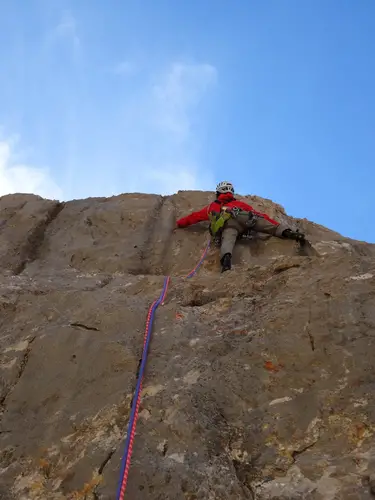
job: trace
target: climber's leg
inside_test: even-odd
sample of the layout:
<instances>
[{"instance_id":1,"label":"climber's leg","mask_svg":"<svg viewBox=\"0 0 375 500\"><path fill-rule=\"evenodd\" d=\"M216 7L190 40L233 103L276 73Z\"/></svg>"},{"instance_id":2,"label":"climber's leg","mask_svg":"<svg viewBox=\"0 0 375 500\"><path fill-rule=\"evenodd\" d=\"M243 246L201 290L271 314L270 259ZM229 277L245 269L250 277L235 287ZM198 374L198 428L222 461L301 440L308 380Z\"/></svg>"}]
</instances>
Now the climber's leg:
<instances>
[{"instance_id":1,"label":"climber's leg","mask_svg":"<svg viewBox=\"0 0 375 500\"><path fill-rule=\"evenodd\" d=\"M239 232L237 228L230 225L226 225L223 230L222 235L221 247L220 251L220 255L221 259L225 254L232 254Z\"/></svg>"},{"instance_id":2,"label":"climber's leg","mask_svg":"<svg viewBox=\"0 0 375 500\"><path fill-rule=\"evenodd\" d=\"M258 218L255 223L255 225L251 228L255 231L270 234L277 237L282 238L283 236L282 234L284 230L288 229L288 226L282 223L275 225L263 218Z\"/></svg>"}]
</instances>

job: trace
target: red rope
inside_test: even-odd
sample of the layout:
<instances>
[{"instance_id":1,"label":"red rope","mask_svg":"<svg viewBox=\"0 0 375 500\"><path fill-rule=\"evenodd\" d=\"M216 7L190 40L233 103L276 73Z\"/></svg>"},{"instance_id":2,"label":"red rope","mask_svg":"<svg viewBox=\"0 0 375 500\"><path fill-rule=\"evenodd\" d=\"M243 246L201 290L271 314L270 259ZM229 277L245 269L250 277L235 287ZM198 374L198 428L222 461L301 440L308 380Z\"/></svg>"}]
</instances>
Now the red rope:
<instances>
[{"instance_id":1,"label":"red rope","mask_svg":"<svg viewBox=\"0 0 375 500\"><path fill-rule=\"evenodd\" d=\"M155 310L159 304L165 305L164 304L170 282L170 276L167 276L165 280L161 297L154 301L149 309L147 316L144 337L142 357L141 367L137 384L137 397L135 401L135 407L134 411L133 422L128 432L130 432L129 441L125 444L127 445L123 459L123 464L122 475L117 497L118 500L124 500L130 467L131 460L138 417L140 404L143 381L143 374L147 356L147 351L151 336L152 326ZM210 246L210 241L209 241L199 261L195 267L185 278L191 278L196 272L202 263L207 253Z\"/></svg>"}]
</instances>

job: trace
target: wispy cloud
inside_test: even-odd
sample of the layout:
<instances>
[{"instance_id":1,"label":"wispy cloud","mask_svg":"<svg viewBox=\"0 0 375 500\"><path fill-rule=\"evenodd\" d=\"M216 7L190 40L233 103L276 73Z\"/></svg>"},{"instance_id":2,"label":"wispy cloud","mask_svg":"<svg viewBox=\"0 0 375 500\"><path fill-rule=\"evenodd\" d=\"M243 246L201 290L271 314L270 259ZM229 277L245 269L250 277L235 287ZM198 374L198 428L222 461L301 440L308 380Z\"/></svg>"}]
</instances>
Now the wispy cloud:
<instances>
[{"instance_id":1,"label":"wispy cloud","mask_svg":"<svg viewBox=\"0 0 375 500\"><path fill-rule=\"evenodd\" d=\"M73 44L75 49L78 50L81 45L81 41L79 35L78 36L77 22L71 11L67 10L61 14L61 18L57 25L53 31L55 38L64 38L70 40Z\"/></svg>"},{"instance_id":2,"label":"wispy cloud","mask_svg":"<svg viewBox=\"0 0 375 500\"><path fill-rule=\"evenodd\" d=\"M0 119L7 133L20 133L24 147L37 150L36 157L45 159L52 172L23 158L19 160L16 154L19 149L12 141L0 139L0 195L15 192L31 192L51 198L67 199L109 195L134 191L168 194L181 189L211 189L214 183L213 174L204 166L200 130L204 130L209 118L206 105L217 81L218 73L215 67L204 62L189 63L172 60L162 67L156 61L163 59L163 52L150 61L146 52L125 54L110 38L102 41L90 36L90 44L85 42L84 33L92 34L94 25L89 25L79 9L62 11L60 6L49 2L46 29L33 38L33 45L25 44L25 52L19 60L27 70L27 77L16 80L9 107L11 114L16 110L24 119L11 120L2 112ZM0 109L7 103L4 94L0 96ZM115 66L111 65L113 60L120 62ZM59 179L59 187L53 179Z\"/></svg>"},{"instance_id":3,"label":"wispy cloud","mask_svg":"<svg viewBox=\"0 0 375 500\"><path fill-rule=\"evenodd\" d=\"M50 24L50 25L44 34L44 47L45 55L49 53L49 57L56 57L56 51L62 50L72 58L71 61L76 65L82 62L83 48L82 38L80 32L77 19L71 10L55 11L53 15L55 22ZM57 57L61 60L61 52Z\"/></svg>"},{"instance_id":4,"label":"wispy cloud","mask_svg":"<svg viewBox=\"0 0 375 500\"><path fill-rule=\"evenodd\" d=\"M162 78L160 83L155 84L152 89L156 109L155 117L157 125L163 129L169 134L173 134L175 140L185 141L191 133L191 114L203 98L205 93L212 84L216 82L217 72L215 68L208 64L187 65L176 62Z\"/></svg>"},{"instance_id":5,"label":"wispy cloud","mask_svg":"<svg viewBox=\"0 0 375 500\"><path fill-rule=\"evenodd\" d=\"M30 193L37 194L43 197L53 199L62 199L62 191L53 180L50 175L49 170L44 168L39 168L17 161L17 156L14 151L15 141L9 140L4 140L0 142L0 196L12 193Z\"/></svg>"},{"instance_id":6,"label":"wispy cloud","mask_svg":"<svg viewBox=\"0 0 375 500\"><path fill-rule=\"evenodd\" d=\"M107 196L124 192L148 192L164 194L171 194L181 189L211 189L215 181L213 174L202 163L200 146L202 142L196 127L205 117L204 100L217 81L217 70L209 64L185 64L177 62L171 64L163 70L142 75L141 89L135 86L130 94L126 91L123 96L123 102L107 115L104 111L103 119L89 124L84 116L79 113L69 120L69 106L65 107L65 120L69 125L63 144L64 157L56 158L60 169L59 178L64 179L63 190L56 184L48 169L40 168L18 160L14 141L4 140L0 143L0 195L15 192L35 193L48 198L68 199L92 196ZM50 135L47 129L47 141L54 150L61 136ZM82 136L76 132L94 137L88 148L82 149ZM46 151L41 151L41 156L45 155Z\"/></svg>"},{"instance_id":7,"label":"wispy cloud","mask_svg":"<svg viewBox=\"0 0 375 500\"><path fill-rule=\"evenodd\" d=\"M203 189L212 188L213 176L201 164L199 151L200 139L191 125L204 117L202 103L208 91L217 81L217 69L210 64L186 64L177 62L172 64L164 71L153 77L150 85L145 87L132 104L132 108L127 107L127 115L128 127L126 131L127 142L133 146L131 151L127 156L126 164L133 174L127 181L129 189L167 194L175 192L179 189Z\"/></svg>"}]
</instances>

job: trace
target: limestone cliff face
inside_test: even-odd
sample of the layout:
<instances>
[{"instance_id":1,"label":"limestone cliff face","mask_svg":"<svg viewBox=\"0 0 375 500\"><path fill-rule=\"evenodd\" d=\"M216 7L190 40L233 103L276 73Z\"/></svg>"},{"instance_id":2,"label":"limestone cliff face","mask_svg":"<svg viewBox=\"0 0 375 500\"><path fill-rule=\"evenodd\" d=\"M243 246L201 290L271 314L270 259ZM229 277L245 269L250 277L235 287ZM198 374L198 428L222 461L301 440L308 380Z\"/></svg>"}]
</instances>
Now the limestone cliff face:
<instances>
[{"instance_id":1,"label":"limestone cliff face","mask_svg":"<svg viewBox=\"0 0 375 500\"><path fill-rule=\"evenodd\" d=\"M164 275L172 276L165 304L158 309L151 342L126 499L165 500L309 499L313 500L370 499L375 456L375 367L375 245L350 240L306 220L292 220L279 205L256 197L246 198L257 208L306 232L313 250L303 255L294 243L264 236L239 243L234 254L234 270L220 275L217 251L212 247L198 275L187 281L184 276L196 265L209 235L204 224L172 232L176 218L209 202L214 193L182 192L170 197L139 194L74 201L62 204L30 195L15 195L0 197L0 499L5 500L114 499L128 420L148 308L161 291Z\"/></svg>"}]
</instances>

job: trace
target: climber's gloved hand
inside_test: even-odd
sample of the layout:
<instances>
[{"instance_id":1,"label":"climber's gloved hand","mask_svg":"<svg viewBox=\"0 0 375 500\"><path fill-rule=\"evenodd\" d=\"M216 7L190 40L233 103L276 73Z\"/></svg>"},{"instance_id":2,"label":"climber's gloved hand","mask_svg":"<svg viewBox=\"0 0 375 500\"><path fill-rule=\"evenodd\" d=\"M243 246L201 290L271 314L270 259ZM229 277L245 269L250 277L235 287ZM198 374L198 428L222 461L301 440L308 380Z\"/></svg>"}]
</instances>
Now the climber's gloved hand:
<instances>
[{"instance_id":1,"label":"climber's gloved hand","mask_svg":"<svg viewBox=\"0 0 375 500\"><path fill-rule=\"evenodd\" d=\"M282 236L286 238L294 240L299 242L302 244L304 244L306 240L304 234L300 232L299 232L298 228L296 231L292 231L291 229L287 229L283 231Z\"/></svg>"}]
</instances>

